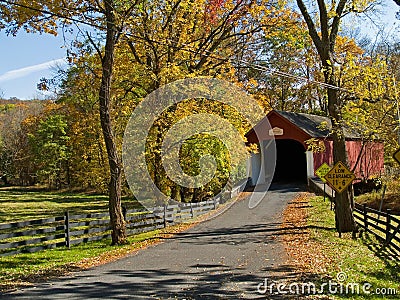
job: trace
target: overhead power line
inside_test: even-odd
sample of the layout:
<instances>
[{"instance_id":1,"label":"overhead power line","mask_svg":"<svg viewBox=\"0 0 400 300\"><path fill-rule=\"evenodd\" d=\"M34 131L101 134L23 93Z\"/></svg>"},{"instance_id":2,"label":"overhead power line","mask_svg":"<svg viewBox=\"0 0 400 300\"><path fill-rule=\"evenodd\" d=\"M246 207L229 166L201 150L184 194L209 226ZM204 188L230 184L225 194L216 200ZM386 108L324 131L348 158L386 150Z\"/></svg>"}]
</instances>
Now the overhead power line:
<instances>
[{"instance_id":1,"label":"overhead power line","mask_svg":"<svg viewBox=\"0 0 400 300\"><path fill-rule=\"evenodd\" d=\"M356 93L344 88L333 85L323 82L315 80L311 80L305 77L288 73L283 71L276 70L257 64L240 59L236 60L228 57L224 57L220 55L217 55L210 50L204 49L203 52L215 59L226 61L234 62L239 62L246 65L248 68L252 68L256 70L266 72L280 77L284 77L301 81L321 86L325 88L332 89L345 92L352 94L356 94ZM27 9L54 17L67 20L76 23L94 27L101 30L106 30L106 27L86 21L57 13L54 13L47 10L41 9L18 3L16 3L6 0L0 0L0 3L3 3L16 6ZM199 52L194 48L188 44L184 43L180 44L184 46L189 49L184 48L181 50L197 54ZM138 36L128 33L123 33L127 36L136 39L148 41L142 37ZM167 46L173 46L159 41L150 40L151 42ZM174 42L168 38L167 41Z\"/></svg>"}]
</instances>

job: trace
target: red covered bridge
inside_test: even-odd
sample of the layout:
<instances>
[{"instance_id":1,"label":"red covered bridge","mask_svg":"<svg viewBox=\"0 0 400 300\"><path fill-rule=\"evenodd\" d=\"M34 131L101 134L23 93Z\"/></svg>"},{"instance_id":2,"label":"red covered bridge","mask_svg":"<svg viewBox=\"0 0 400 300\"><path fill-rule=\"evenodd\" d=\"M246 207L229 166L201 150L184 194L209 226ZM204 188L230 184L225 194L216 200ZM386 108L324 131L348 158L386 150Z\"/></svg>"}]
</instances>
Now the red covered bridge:
<instances>
[{"instance_id":1,"label":"red covered bridge","mask_svg":"<svg viewBox=\"0 0 400 300\"><path fill-rule=\"evenodd\" d=\"M258 138L253 129L246 134L249 143L256 143L260 145L266 144L264 142L275 138L276 148L276 167L274 177L274 181L306 181L307 178L314 176L315 170L324 162L333 165L333 155L332 138L330 135L331 123L329 118L320 116L301 113L286 112L273 110L267 114L267 116L256 125ZM358 179L367 178L383 174L384 166L384 146L382 142L378 141L363 141L360 135L349 128L344 129L348 159L350 170L357 164L354 173ZM250 162L251 176L254 185L259 176L263 183L264 175L261 166L269 159L260 153L252 155ZM315 153L308 151L306 141L312 138L325 146L325 151L320 153ZM263 152L263 146L259 147Z\"/></svg>"}]
</instances>

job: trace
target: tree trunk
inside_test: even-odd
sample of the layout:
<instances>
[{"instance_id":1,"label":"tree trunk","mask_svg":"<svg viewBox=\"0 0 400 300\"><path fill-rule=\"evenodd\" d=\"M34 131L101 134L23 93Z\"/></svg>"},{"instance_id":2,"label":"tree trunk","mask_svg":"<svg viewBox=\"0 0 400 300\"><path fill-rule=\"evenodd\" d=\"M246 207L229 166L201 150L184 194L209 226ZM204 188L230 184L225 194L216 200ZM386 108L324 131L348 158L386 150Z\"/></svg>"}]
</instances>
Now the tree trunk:
<instances>
[{"instance_id":1,"label":"tree trunk","mask_svg":"<svg viewBox=\"0 0 400 300\"><path fill-rule=\"evenodd\" d=\"M181 199L180 190L180 186L178 184L174 183L172 183L171 192L171 198L178 202L184 202Z\"/></svg>"},{"instance_id":2,"label":"tree trunk","mask_svg":"<svg viewBox=\"0 0 400 300\"><path fill-rule=\"evenodd\" d=\"M105 5L107 26L105 50L104 56L102 59L102 76L101 85L99 93L100 115L100 119L109 161L110 171L109 196L109 206L110 222L112 230L112 245L126 243L126 227L122 212L121 201L121 161L119 158L112 128L110 113L110 105L112 73L114 58L114 50L116 42L117 30L115 23L114 8L114 4L112 0L106 0Z\"/></svg>"},{"instance_id":3,"label":"tree trunk","mask_svg":"<svg viewBox=\"0 0 400 300\"><path fill-rule=\"evenodd\" d=\"M327 87L328 103L328 111L332 124L332 130L334 162L342 161L347 167L347 156L345 140L342 124L341 109L341 105L337 89L333 88L337 86L331 54L334 53L335 44L341 19L348 0L339 0L336 6L334 16L330 17L324 0L317 0L319 15L319 31L317 28L303 1L304 0L296 0L298 6L303 16L308 28L309 34L316 48L323 67L324 78L324 82L333 87ZM335 214L336 228L340 234L344 232L355 232L355 223L352 211L352 202L349 189L347 189L341 193L336 193L335 198Z\"/></svg>"},{"instance_id":4,"label":"tree trunk","mask_svg":"<svg viewBox=\"0 0 400 300\"><path fill-rule=\"evenodd\" d=\"M342 120L338 98L337 91L333 89L328 89L328 111L331 119L332 125L333 151L334 160L335 164L339 161L343 162L348 167L346 146L344 132L341 122ZM335 218L336 228L339 233L351 232L355 231L355 224L352 207L351 195L350 188L348 188L341 193L335 193ZM335 85L335 80L330 76L334 75L326 75L326 82L332 85Z\"/></svg>"}]
</instances>

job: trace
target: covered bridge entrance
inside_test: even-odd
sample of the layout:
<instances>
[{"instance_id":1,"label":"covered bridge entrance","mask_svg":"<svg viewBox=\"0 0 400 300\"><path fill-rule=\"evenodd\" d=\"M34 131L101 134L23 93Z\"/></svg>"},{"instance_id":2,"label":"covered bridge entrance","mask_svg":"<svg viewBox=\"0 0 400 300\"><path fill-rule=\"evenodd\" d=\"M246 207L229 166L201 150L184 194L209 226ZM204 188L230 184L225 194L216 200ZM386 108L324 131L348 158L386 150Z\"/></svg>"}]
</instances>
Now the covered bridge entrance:
<instances>
[{"instance_id":1,"label":"covered bridge entrance","mask_svg":"<svg viewBox=\"0 0 400 300\"><path fill-rule=\"evenodd\" d=\"M254 143L259 145L260 153L251 155L250 164L250 172L253 185L258 181L260 183L271 180L270 176L273 176L273 181L284 182L288 182L299 181L306 182L307 178L315 176L315 171L322 163L333 164L333 154L332 139L330 135L331 123L329 118L320 116L301 113L286 112L273 110L267 114L267 116L256 125L258 137L253 129L248 132L246 136L249 144ZM345 128L346 145L349 164L352 170L356 164L357 165L354 171L358 179L362 179L383 173L384 152L382 142L363 142L359 134L348 128ZM276 165L274 175L270 174L264 174L262 166L268 163L268 157L262 154L266 153L265 149L270 143L267 142L275 138L276 150ZM314 142L319 145L322 151L318 152L307 151L308 147L306 141L314 138Z\"/></svg>"}]
</instances>

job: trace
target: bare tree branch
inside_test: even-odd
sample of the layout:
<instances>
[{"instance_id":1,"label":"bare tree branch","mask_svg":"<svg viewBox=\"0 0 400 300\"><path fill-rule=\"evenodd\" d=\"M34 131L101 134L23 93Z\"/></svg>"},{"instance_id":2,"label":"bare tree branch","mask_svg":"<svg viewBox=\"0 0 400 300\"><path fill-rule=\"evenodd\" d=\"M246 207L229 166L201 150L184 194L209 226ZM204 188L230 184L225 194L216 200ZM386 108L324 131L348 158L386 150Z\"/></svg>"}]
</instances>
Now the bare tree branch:
<instances>
[{"instance_id":1,"label":"bare tree branch","mask_svg":"<svg viewBox=\"0 0 400 300\"><path fill-rule=\"evenodd\" d=\"M303 1L301 0L296 0L299 8L306 22L309 32L310 36L312 39L319 53L321 51L323 47L321 39L319 36L314 23L311 17L308 12L306 7Z\"/></svg>"}]
</instances>

